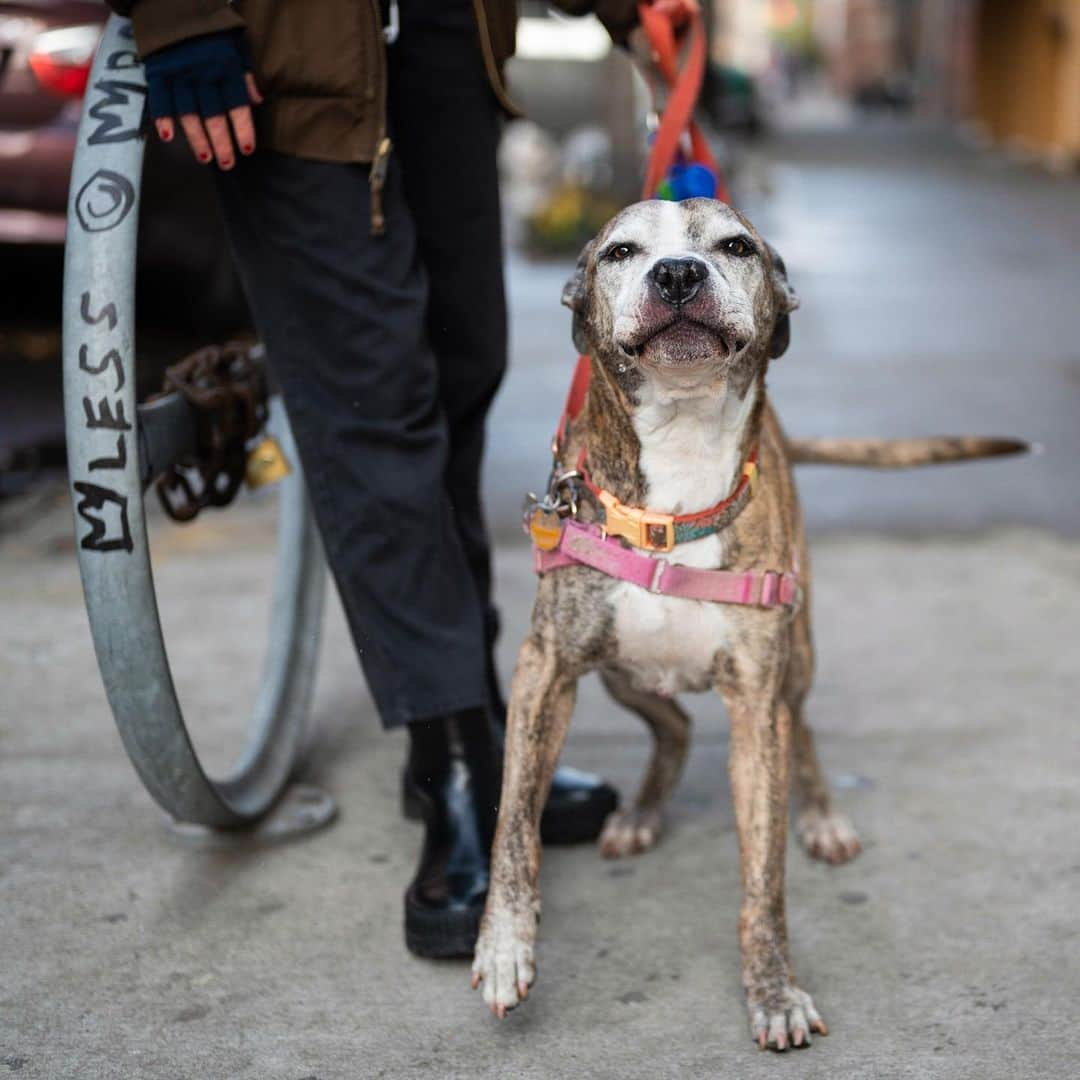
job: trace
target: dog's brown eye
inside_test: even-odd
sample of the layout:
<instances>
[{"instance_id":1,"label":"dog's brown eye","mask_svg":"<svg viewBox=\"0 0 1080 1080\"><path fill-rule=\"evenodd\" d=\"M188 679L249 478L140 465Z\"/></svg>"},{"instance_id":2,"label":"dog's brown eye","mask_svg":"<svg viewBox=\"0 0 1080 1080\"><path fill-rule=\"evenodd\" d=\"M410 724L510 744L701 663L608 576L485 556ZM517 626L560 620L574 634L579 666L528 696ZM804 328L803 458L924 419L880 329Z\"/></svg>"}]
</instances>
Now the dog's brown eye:
<instances>
[{"instance_id":1,"label":"dog's brown eye","mask_svg":"<svg viewBox=\"0 0 1080 1080\"><path fill-rule=\"evenodd\" d=\"M607 256L614 261L621 261L629 257L633 254L633 249L630 245L624 244L619 244L610 249Z\"/></svg>"},{"instance_id":2,"label":"dog's brown eye","mask_svg":"<svg viewBox=\"0 0 1080 1080\"><path fill-rule=\"evenodd\" d=\"M745 257L754 253L755 249L749 241L741 237L733 237L723 242L721 247L724 252L735 257Z\"/></svg>"}]
</instances>

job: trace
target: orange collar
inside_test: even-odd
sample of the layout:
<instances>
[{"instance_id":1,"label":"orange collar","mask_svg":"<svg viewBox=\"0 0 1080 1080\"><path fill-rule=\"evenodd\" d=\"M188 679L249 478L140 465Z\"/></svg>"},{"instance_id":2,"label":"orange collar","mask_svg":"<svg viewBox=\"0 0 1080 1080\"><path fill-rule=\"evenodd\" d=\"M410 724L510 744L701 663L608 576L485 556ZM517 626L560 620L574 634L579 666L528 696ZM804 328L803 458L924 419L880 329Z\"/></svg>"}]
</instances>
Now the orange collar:
<instances>
[{"instance_id":1,"label":"orange collar","mask_svg":"<svg viewBox=\"0 0 1080 1080\"><path fill-rule=\"evenodd\" d=\"M587 450L583 446L576 464L576 471L602 508L604 516L603 527L605 534L621 537L636 547L651 551L668 552L677 544L699 539L716 533L734 521L756 492L758 477L758 451L756 445L749 453L735 487L725 499L702 511L690 514L673 515L630 506L621 502L610 492L597 485L590 477L586 467ZM571 424L583 411L592 375L591 359L584 355L579 357L566 402L552 446L555 456L560 457L565 447Z\"/></svg>"}]
</instances>

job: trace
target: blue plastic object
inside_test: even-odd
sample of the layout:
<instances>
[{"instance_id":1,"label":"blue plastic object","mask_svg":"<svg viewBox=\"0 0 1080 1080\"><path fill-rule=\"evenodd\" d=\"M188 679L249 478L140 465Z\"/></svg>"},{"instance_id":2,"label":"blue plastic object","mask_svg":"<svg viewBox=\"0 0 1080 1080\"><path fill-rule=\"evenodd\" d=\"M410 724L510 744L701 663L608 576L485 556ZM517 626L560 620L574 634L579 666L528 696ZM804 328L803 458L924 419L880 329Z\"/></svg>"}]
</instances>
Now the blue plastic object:
<instances>
[{"instance_id":1,"label":"blue plastic object","mask_svg":"<svg viewBox=\"0 0 1080 1080\"><path fill-rule=\"evenodd\" d=\"M671 201L680 201L694 197L715 198L717 189L716 177L708 167L698 163L677 163L673 164L657 189L655 197Z\"/></svg>"}]
</instances>

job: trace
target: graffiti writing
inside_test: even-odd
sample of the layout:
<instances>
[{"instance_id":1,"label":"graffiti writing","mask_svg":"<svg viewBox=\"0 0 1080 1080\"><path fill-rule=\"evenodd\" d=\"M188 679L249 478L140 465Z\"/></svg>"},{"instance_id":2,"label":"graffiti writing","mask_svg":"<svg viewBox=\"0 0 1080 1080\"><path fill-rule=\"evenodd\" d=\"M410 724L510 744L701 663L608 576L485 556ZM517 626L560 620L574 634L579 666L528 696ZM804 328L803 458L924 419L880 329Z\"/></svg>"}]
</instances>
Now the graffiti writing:
<instances>
[{"instance_id":1,"label":"graffiti writing","mask_svg":"<svg viewBox=\"0 0 1080 1080\"><path fill-rule=\"evenodd\" d=\"M136 197L134 186L126 177L112 170L102 168L97 170L81 187L75 199L75 210L79 222L85 232L102 232L115 228L126 218L134 205Z\"/></svg>"},{"instance_id":2,"label":"graffiti writing","mask_svg":"<svg viewBox=\"0 0 1080 1080\"><path fill-rule=\"evenodd\" d=\"M89 360L89 345L84 344L79 347L79 369L91 375L102 375L111 365L116 373L116 384L113 392L119 392L125 384L125 373L120 353L115 349L109 349L102 358L99 364L95 367Z\"/></svg>"},{"instance_id":3,"label":"graffiti writing","mask_svg":"<svg viewBox=\"0 0 1080 1080\"><path fill-rule=\"evenodd\" d=\"M138 69L141 65L141 60L136 50L126 49L121 49L110 54L106 60L106 68L116 71Z\"/></svg>"},{"instance_id":4,"label":"graffiti writing","mask_svg":"<svg viewBox=\"0 0 1080 1080\"><path fill-rule=\"evenodd\" d=\"M107 398L100 398L97 407L97 415L93 410L93 403L89 397L84 397L82 402L86 419L86 428L90 430L104 428L109 430L126 431L131 430L131 425L126 419L122 400L116 401L116 411L114 415L112 404Z\"/></svg>"},{"instance_id":5,"label":"graffiti writing","mask_svg":"<svg viewBox=\"0 0 1080 1080\"><path fill-rule=\"evenodd\" d=\"M114 437L101 447L101 455L88 460L87 470L95 475L95 482L75 481L73 487L77 497L76 513L90 528L79 540L82 550L102 552L122 551L129 553L133 550L133 539L129 520L128 497L106 483L104 475L111 471L123 473L128 467L128 440L134 426L126 415L124 401L116 395L127 382L122 352L107 341L101 346L99 355L92 355L91 344L79 345L79 369L93 378L82 398L83 426L87 433L108 433ZM98 334L116 331L119 321L116 303L110 300L94 303L88 290L80 297L80 317L85 326L99 328Z\"/></svg>"},{"instance_id":6,"label":"graffiti writing","mask_svg":"<svg viewBox=\"0 0 1080 1080\"><path fill-rule=\"evenodd\" d=\"M87 109L89 117L98 122L98 126L89 135L87 141L89 145L114 144L139 138L142 124L142 113L145 106L146 88L145 83L110 79L99 79L94 83L91 93L96 95ZM137 95L140 106L134 119L126 123L122 114L129 109Z\"/></svg>"},{"instance_id":7,"label":"graffiti writing","mask_svg":"<svg viewBox=\"0 0 1080 1080\"><path fill-rule=\"evenodd\" d=\"M90 314L90 293L87 291L82 294L80 302L80 314L83 321L89 325L96 325L106 320L110 331L116 328L118 316L115 304L110 302L103 306L97 315Z\"/></svg>"},{"instance_id":8,"label":"graffiti writing","mask_svg":"<svg viewBox=\"0 0 1080 1080\"><path fill-rule=\"evenodd\" d=\"M80 539L80 545L82 549L103 552L121 550L130 553L134 547L127 512L128 498L109 488L97 484L85 482L75 482L72 487L80 497L75 510L90 526L90 531Z\"/></svg>"},{"instance_id":9,"label":"graffiti writing","mask_svg":"<svg viewBox=\"0 0 1080 1080\"><path fill-rule=\"evenodd\" d=\"M109 469L123 470L127 463L127 452L125 436L122 434L117 437L115 456L97 458L90 461L88 467L90 471Z\"/></svg>"}]
</instances>

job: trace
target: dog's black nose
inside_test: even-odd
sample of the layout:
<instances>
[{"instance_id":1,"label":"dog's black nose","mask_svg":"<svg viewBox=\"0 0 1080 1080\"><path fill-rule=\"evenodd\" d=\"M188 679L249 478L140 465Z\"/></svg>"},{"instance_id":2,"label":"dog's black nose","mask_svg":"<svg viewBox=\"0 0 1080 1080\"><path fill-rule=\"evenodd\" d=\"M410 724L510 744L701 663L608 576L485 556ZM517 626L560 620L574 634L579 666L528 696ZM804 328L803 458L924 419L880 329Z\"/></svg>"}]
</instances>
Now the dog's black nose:
<instances>
[{"instance_id":1,"label":"dog's black nose","mask_svg":"<svg viewBox=\"0 0 1080 1080\"><path fill-rule=\"evenodd\" d=\"M699 259L688 258L667 258L659 260L652 269L650 275L664 301L676 306L689 302L696 295L709 272L707 264Z\"/></svg>"}]
</instances>

